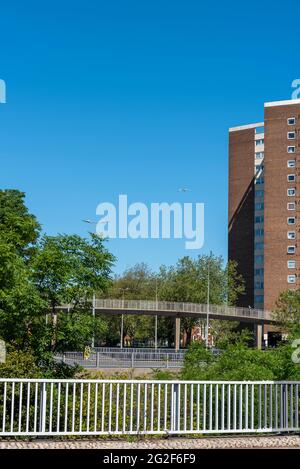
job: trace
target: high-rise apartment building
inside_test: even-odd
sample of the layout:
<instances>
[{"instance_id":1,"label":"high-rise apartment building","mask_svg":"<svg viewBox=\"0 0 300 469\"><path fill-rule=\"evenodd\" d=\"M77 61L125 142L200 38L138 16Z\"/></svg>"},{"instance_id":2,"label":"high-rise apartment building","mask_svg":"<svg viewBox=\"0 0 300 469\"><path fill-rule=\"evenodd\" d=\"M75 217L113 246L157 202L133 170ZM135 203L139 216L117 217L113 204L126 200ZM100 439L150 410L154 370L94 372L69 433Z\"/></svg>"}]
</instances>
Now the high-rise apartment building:
<instances>
[{"instance_id":1,"label":"high-rise apartment building","mask_svg":"<svg viewBox=\"0 0 300 469\"><path fill-rule=\"evenodd\" d=\"M300 288L300 118L300 99L295 100L264 103L264 122L231 128L229 132L229 226L228 251L229 259L237 260L239 272L243 275L246 285L246 294L239 297L239 305L272 310L279 295L283 290Z\"/></svg>"}]
</instances>

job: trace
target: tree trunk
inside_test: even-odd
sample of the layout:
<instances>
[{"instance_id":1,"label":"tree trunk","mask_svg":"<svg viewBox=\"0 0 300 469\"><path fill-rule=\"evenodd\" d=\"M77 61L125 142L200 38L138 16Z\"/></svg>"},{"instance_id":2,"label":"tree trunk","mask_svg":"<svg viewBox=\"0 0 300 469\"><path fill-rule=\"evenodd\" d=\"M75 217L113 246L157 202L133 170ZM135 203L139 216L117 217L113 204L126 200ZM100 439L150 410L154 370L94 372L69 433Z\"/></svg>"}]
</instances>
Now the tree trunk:
<instances>
[{"instance_id":1,"label":"tree trunk","mask_svg":"<svg viewBox=\"0 0 300 469\"><path fill-rule=\"evenodd\" d=\"M188 328L185 330L186 334L186 339L185 343L186 341L185 345L190 345L191 341L192 332L192 328Z\"/></svg>"},{"instance_id":2,"label":"tree trunk","mask_svg":"<svg viewBox=\"0 0 300 469\"><path fill-rule=\"evenodd\" d=\"M51 350L54 351L56 347L57 339L57 312L55 306L56 305L52 305L51 319L52 323L53 331L51 341Z\"/></svg>"}]
</instances>

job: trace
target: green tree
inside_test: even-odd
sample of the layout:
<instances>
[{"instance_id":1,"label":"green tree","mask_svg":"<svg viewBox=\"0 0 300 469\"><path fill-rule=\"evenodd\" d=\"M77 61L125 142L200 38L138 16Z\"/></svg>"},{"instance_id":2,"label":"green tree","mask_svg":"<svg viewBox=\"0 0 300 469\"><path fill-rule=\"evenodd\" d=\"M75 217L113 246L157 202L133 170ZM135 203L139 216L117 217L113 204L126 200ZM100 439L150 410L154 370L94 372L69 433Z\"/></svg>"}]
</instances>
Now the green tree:
<instances>
[{"instance_id":1,"label":"green tree","mask_svg":"<svg viewBox=\"0 0 300 469\"><path fill-rule=\"evenodd\" d=\"M275 349L264 351L247 347L248 336L243 332L236 336L235 342L228 345L226 349L219 356L215 356L209 351L205 350L201 344L196 342L192 344L185 356L184 366L180 376L184 379L195 380L265 380L298 380L300 376L300 364L293 362L292 357L293 349L290 344L283 345Z\"/></svg>"},{"instance_id":2,"label":"green tree","mask_svg":"<svg viewBox=\"0 0 300 469\"><path fill-rule=\"evenodd\" d=\"M132 267L125 270L122 275L115 276L114 280L108 291L108 295L110 298L121 299L146 299L148 300L155 299L155 286L156 278L155 274L146 263L137 263Z\"/></svg>"},{"instance_id":3,"label":"green tree","mask_svg":"<svg viewBox=\"0 0 300 469\"><path fill-rule=\"evenodd\" d=\"M35 251L35 244L39 233L40 227L35 217L29 213L24 203L24 193L14 190L0 190L0 336L9 343L13 342L17 347L25 349L32 346L38 337L44 337L42 317L45 304L31 281L28 261Z\"/></svg>"},{"instance_id":4,"label":"green tree","mask_svg":"<svg viewBox=\"0 0 300 469\"><path fill-rule=\"evenodd\" d=\"M78 337L78 332L82 329L82 336L77 346L81 347L88 334L92 336L96 321L91 321L90 315L83 314L91 311L91 300L94 292L105 292L110 282L111 268L115 258L104 246L103 239L91 233L89 240L76 235L44 236L39 243L37 251L30 264L32 278L36 288L47 305L46 311L50 311L52 319L50 323L53 329L52 334L51 349L55 350L59 344L68 347L75 347L74 337ZM69 304L69 312L67 316L58 315L59 305ZM79 321L78 313L83 313Z\"/></svg>"},{"instance_id":5,"label":"green tree","mask_svg":"<svg viewBox=\"0 0 300 469\"><path fill-rule=\"evenodd\" d=\"M244 283L237 271L237 263L230 261L225 267L222 257L211 254L193 259L187 256L181 259L172 267L161 266L157 275L144 263L137 264L131 268L126 270L123 274L115 278L109 292L110 298L161 300L183 302L206 303L207 299L208 273L210 280L210 288L209 301L213 304L235 304L238 296L244 292ZM124 320L124 333L136 338L144 336L154 339L154 323L153 318L145 316L141 317L125 315ZM159 337L168 339L170 345L174 340L174 318L159 318ZM233 330L238 324L224 321L216 323L214 328L214 321L211 321L211 331L215 332L217 338L225 336L229 330ZM191 340L192 330L201 320L193 318L183 318L181 322L182 328L186 335L187 343ZM111 318L112 328L117 332L120 322L120 318Z\"/></svg>"},{"instance_id":6,"label":"green tree","mask_svg":"<svg viewBox=\"0 0 300 469\"><path fill-rule=\"evenodd\" d=\"M24 202L25 194L17 190L0 190L0 237L2 241L9 245L11 250L14 250L23 257L27 257L31 254L40 232L40 225L34 215L30 214Z\"/></svg>"},{"instance_id":7,"label":"green tree","mask_svg":"<svg viewBox=\"0 0 300 469\"><path fill-rule=\"evenodd\" d=\"M160 270L160 277L162 286L161 293L161 299L172 301L200 303L206 303L208 298L208 280L210 285L209 292L209 304L234 304L238 296L244 292L244 283L242 277L238 274L236 263L230 262L224 267L223 257L211 254L199 256L196 260L186 256L179 260L176 265L168 268L163 265ZM200 321L196 318L183 318L181 322L187 338L187 343L190 343L192 330ZM229 325L223 325L228 329Z\"/></svg>"},{"instance_id":8,"label":"green tree","mask_svg":"<svg viewBox=\"0 0 300 469\"><path fill-rule=\"evenodd\" d=\"M273 317L276 321L278 325L278 329L290 335L300 336L300 290L288 290L281 293L278 298L276 304L275 310L273 313Z\"/></svg>"},{"instance_id":9,"label":"green tree","mask_svg":"<svg viewBox=\"0 0 300 469\"><path fill-rule=\"evenodd\" d=\"M108 292L108 296L111 298L131 300L136 299L140 299L155 300L157 295L159 300L160 280L147 264L143 263L137 263L132 267L124 271L122 275L116 276ZM154 340L154 316L129 315L124 315L123 340L127 335L132 339L145 342L149 339ZM115 341L120 342L120 317L114 316L109 319L110 326L109 331L114 330ZM164 318L159 318L159 326L160 336L163 337L167 332L165 326L168 321Z\"/></svg>"}]
</instances>

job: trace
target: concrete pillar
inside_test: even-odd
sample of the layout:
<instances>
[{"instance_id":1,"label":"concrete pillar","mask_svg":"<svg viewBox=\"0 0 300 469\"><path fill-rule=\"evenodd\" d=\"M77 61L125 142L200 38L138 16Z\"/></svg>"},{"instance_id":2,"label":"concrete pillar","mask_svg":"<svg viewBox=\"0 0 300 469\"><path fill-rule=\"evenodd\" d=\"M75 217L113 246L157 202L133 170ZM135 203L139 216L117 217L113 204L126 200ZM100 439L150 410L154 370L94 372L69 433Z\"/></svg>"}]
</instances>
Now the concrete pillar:
<instances>
[{"instance_id":1,"label":"concrete pillar","mask_svg":"<svg viewBox=\"0 0 300 469\"><path fill-rule=\"evenodd\" d=\"M180 318L176 318L175 321L175 350L178 351L180 347Z\"/></svg>"},{"instance_id":2,"label":"concrete pillar","mask_svg":"<svg viewBox=\"0 0 300 469\"><path fill-rule=\"evenodd\" d=\"M263 324L255 324L255 344L257 349L261 349L262 348L263 330Z\"/></svg>"}]
</instances>

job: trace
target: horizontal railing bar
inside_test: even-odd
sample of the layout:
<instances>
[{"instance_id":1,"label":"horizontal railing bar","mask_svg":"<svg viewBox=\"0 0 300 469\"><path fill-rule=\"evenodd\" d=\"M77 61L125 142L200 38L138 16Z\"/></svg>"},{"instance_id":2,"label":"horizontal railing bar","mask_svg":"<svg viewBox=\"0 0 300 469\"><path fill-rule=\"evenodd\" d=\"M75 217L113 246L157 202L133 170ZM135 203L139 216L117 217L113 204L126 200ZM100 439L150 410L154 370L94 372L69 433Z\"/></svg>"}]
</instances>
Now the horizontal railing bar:
<instances>
[{"instance_id":1,"label":"horizontal railing bar","mask_svg":"<svg viewBox=\"0 0 300 469\"><path fill-rule=\"evenodd\" d=\"M276 384L299 385L300 381L273 381L269 380L263 381L253 381L249 380L241 381L219 380L153 380L149 379L139 380L128 380L124 379L120 380L110 379L62 379L40 378L0 378L0 383L9 382L22 382L27 383L31 382L44 383L108 383L116 384L114 383L125 384L234 384L258 384L265 385L272 384Z\"/></svg>"},{"instance_id":2,"label":"horizontal railing bar","mask_svg":"<svg viewBox=\"0 0 300 469\"><path fill-rule=\"evenodd\" d=\"M223 431L220 429L204 430L206 431L201 430L200 432L196 430L169 430L171 429L156 431L147 430L147 431L142 430L130 431L110 431L82 431L66 432L62 431L56 432L29 432L25 434L25 432L0 432L0 436L34 436L38 435L49 436L59 436L86 435L94 436L101 435L112 435L110 436L119 435L160 435L158 434L165 435L170 434L175 435L204 433L207 434L217 434L226 433L230 434L245 433L249 434L254 433L269 433L277 431L287 431L285 428L281 430L279 429L266 428L254 429L248 428L250 429L234 430L229 430ZM298 429L288 428L288 431L295 431Z\"/></svg>"}]
</instances>

